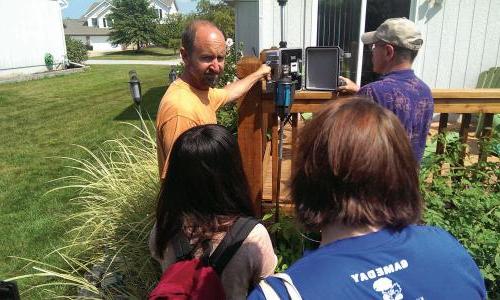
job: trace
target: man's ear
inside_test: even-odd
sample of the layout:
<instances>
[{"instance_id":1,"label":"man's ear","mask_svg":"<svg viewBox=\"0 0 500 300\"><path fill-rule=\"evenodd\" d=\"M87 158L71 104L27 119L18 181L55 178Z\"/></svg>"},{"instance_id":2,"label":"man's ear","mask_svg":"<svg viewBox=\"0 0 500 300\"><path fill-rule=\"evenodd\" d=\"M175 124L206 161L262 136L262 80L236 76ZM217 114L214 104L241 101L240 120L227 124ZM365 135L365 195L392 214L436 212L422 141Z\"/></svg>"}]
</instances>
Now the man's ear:
<instances>
[{"instance_id":1,"label":"man's ear","mask_svg":"<svg viewBox=\"0 0 500 300\"><path fill-rule=\"evenodd\" d=\"M189 55L187 50L183 47L180 48L180 53L183 61L185 65L188 59L189 61Z\"/></svg>"},{"instance_id":2,"label":"man's ear","mask_svg":"<svg viewBox=\"0 0 500 300\"><path fill-rule=\"evenodd\" d=\"M393 59L395 56L395 50L394 46L390 45L387 44L385 47L386 55L389 59Z\"/></svg>"}]
</instances>

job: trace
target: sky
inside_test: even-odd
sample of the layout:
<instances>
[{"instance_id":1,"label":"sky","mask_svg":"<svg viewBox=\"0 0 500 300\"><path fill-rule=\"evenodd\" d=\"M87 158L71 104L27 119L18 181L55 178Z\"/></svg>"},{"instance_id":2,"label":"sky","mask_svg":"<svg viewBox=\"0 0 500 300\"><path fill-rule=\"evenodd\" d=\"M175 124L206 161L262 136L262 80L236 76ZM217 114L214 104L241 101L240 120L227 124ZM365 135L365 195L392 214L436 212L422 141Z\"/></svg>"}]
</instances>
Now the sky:
<instances>
[{"instance_id":1,"label":"sky","mask_svg":"<svg viewBox=\"0 0 500 300\"><path fill-rule=\"evenodd\" d=\"M63 18L69 18L73 19L80 18L87 10L93 2L101 1L99 0L68 0L68 7L63 10ZM188 13L194 11L196 7L197 0L175 0L181 13Z\"/></svg>"}]
</instances>

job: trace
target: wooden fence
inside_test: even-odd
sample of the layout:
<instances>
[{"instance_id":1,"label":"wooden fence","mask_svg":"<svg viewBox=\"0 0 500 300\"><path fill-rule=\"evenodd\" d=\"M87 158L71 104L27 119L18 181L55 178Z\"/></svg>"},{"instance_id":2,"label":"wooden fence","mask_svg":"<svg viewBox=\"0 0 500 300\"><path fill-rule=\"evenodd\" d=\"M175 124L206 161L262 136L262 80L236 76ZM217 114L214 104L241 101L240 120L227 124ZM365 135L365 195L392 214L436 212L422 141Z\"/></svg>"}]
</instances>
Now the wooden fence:
<instances>
[{"instance_id":1,"label":"wooden fence","mask_svg":"<svg viewBox=\"0 0 500 300\"><path fill-rule=\"evenodd\" d=\"M263 83L257 83L239 102L239 112L238 141L242 155L243 165L250 184L251 195L256 212L261 213L265 207L262 202L263 198L264 175L268 160L272 159L272 202L276 204L280 193L280 186L277 182L278 170L278 162L277 155L270 155L277 152L278 142L278 122L274 112L274 103L271 94L265 94ZM500 112L500 89L433 89L432 93L435 101L434 106L434 112L440 114L438 131L442 132L446 130L449 114L463 114L459 132L459 139L460 143L466 143L471 122L472 114L484 113L484 126L479 139L488 138L492 132L493 115ZM330 92L306 91L297 91L295 95L292 111L292 148L297 135L298 113L318 111L326 104L336 99L337 95ZM261 63L256 59L243 61L238 66L237 73L240 78L244 77L258 68ZM438 142L436 149L436 153L444 153L444 145ZM487 157L487 153L482 148L478 159L484 161ZM283 176L290 176L289 172L283 172ZM461 153L462 164L465 153ZM269 143L269 132L271 137ZM267 203L268 206L273 204Z\"/></svg>"}]
</instances>

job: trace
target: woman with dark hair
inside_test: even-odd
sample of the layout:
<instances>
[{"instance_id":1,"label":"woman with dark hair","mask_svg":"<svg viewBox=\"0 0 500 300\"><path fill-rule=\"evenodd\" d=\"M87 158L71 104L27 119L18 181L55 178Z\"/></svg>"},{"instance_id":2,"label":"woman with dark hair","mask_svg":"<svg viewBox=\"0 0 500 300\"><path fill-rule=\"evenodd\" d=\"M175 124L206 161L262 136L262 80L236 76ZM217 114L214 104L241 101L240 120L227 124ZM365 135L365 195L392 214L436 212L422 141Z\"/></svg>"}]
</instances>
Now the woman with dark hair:
<instances>
[{"instance_id":1,"label":"woman with dark hair","mask_svg":"<svg viewBox=\"0 0 500 300\"><path fill-rule=\"evenodd\" d=\"M176 261L173 244L177 242L178 234L182 232L193 248L194 257L198 258L207 252L213 252L236 220L240 217L254 216L250 199L248 185L242 166L239 148L234 136L221 125L202 125L187 130L174 143L169 160L167 174L159 194L156 215L156 223L150 237L150 248L153 257L159 261L163 270ZM249 287L264 277L273 273L277 261L268 232L263 225L257 224L249 234L222 272L221 279L227 299L240 299L246 297Z\"/></svg>"},{"instance_id":2,"label":"woman with dark hair","mask_svg":"<svg viewBox=\"0 0 500 300\"><path fill-rule=\"evenodd\" d=\"M419 190L418 167L405 131L398 119L393 113L371 101L360 97L353 97L336 101L320 112L303 128L298 140L297 158L294 163L295 170L291 183L291 197L294 202L298 220L308 229L321 231L320 247L301 258L283 274L269 277L252 292L248 299L288 299L288 294L308 299L486 299L484 282L478 268L466 250L448 232L435 227L420 225L423 205Z\"/></svg>"}]
</instances>

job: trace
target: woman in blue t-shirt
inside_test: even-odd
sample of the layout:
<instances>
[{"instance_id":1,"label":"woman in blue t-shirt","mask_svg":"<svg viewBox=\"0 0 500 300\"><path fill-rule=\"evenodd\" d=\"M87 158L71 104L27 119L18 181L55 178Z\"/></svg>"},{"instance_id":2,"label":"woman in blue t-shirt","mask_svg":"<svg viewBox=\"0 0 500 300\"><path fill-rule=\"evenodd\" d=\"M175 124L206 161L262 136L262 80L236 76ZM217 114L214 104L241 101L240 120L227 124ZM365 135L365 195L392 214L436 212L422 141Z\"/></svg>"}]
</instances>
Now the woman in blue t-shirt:
<instances>
[{"instance_id":1,"label":"woman in blue t-shirt","mask_svg":"<svg viewBox=\"0 0 500 300\"><path fill-rule=\"evenodd\" d=\"M405 131L397 117L391 112L367 99L358 96L336 101L317 114L314 119L304 126L298 140L298 151L294 166L295 170L291 183L291 197L295 204L297 218L306 229L321 231L321 243L318 249L308 253L289 268L286 273L267 278L250 294L249 299L465 299L486 299L484 282L478 268L466 250L448 232L435 227L420 225L423 205L419 190L418 167Z\"/></svg>"}]
</instances>

